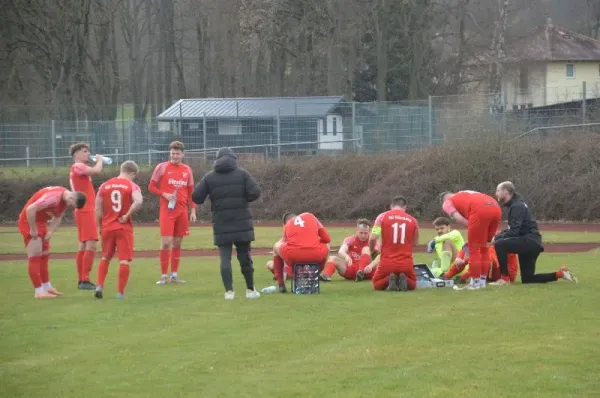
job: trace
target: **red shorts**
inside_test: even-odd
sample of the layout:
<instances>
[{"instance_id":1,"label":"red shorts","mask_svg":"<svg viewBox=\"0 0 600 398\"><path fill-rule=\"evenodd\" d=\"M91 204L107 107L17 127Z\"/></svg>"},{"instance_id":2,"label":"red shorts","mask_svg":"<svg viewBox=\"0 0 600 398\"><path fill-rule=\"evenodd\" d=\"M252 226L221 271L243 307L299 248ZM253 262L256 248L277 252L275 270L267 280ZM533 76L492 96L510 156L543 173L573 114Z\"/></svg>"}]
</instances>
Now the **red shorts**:
<instances>
[{"instance_id":1,"label":"red shorts","mask_svg":"<svg viewBox=\"0 0 600 398\"><path fill-rule=\"evenodd\" d=\"M175 211L171 212L167 211L161 211L159 217L160 231L160 235L164 237L181 237L189 235L189 221L187 211Z\"/></svg>"},{"instance_id":2,"label":"red shorts","mask_svg":"<svg viewBox=\"0 0 600 398\"><path fill-rule=\"evenodd\" d=\"M98 241L98 230L96 217L93 211L82 212L78 210L75 210L75 222L77 227L78 233L78 241L81 243L88 241Z\"/></svg>"},{"instance_id":3,"label":"red shorts","mask_svg":"<svg viewBox=\"0 0 600 398\"><path fill-rule=\"evenodd\" d=\"M357 264L354 263L349 266L347 266L345 273L341 276L346 279L351 280L355 280L356 278L357 273L359 269ZM369 273L371 274L364 274L364 280L371 280L373 276L374 272Z\"/></svg>"},{"instance_id":4,"label":"red shorts","mask_svg":"<svg viewBox=\"0 0 600 398\"><path fill-rule=\"evenodd\" d=\"M133 232L128 230L120 229L119 230L105 231L102 232L102 256L107 259L111 259L116 252L119 261L132 261L133 257L133 245L134 239Z\"/></svg>"},{"instance_id":5,"label":"red shorts","mask_svg":"<svg viewBox=\"0 0 600 398\"><path fill-rule=\"evenodd\" d=\"M477 249L486 245L495 236L501 221L502 216L502 212L499 205L494 204L489 206L482 206L476 209L473 213L469 215L467 236L468 245L469 249Z\"/></svg>"},{"instance_id":6,"label":"red shorts","mask_svg":"<svg viewBox=\"0 0 600 398\"><path fill-rule=\"evenodd\" d=\"M374 272L373 280L378 279L384 278L393 273L404 273L408 279L416 280L416 275L414 270L414 266L412 261L408 261L403 263L393 263L395 264L381 262Z\"/></svg>"},{"instance_id":7,"label":"red shorts","mask_svg":"<svg viewBox=\"0 0 600 398\"><path fill-rule=\"evenodd\" d=\"M306 248L290 247L288 244L284 243L280 249L281 256L285 263L293 267L294 264L303 263L317 263L321 265L324 263L327 258L329 253L329 249L325 243L315 248Z\"/></svg>"},{"instance_id":8,"label":"red shorts","mask_svg":"<svg viewBox=\"0 0 600 398\"><path fill-rule=\"evenodd\" d=\"M37 226L38 231L38 235L42 240L42 251L48 251L50 248L50 242L44 239L47 232L46 227L44 224ZM23 238L25 246L26 248L32 240L30 233L29 226L24 226L19 228L19 230Z\"/></svg>"}]
</instances>

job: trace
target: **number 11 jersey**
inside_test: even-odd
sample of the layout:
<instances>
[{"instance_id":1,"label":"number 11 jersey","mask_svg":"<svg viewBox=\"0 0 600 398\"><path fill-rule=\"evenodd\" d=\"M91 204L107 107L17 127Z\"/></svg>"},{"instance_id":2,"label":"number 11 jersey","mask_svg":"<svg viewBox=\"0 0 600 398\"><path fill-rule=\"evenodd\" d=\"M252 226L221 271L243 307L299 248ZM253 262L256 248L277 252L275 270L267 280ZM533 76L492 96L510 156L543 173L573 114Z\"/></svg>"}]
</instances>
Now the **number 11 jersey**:
<instances>
[{"instance_id":1,"label":"number 11 jersey","mask_svg":"<svg viewBox=\"0 0 600 398\"><path fill-rule=\"evenodd\" d=\"M102 199L103 213L101 227L103 232L113 231L121 229L133 231L131 216L125 223L120 223L119 218L128 213L133 201L133 192L139 192L140 188L137 184L125 178L120 178L116 177L108 180L102 184L98 190L97 199Z\"/></svg>"},{"instance_id":2,"label":"number 11 jersey","mask_svg":"<svg viewBox=\"0 0 600 398\"><path fill-rule=\"evenodd\" d=\"M416 219L401 209L393 209L380 214L376 219L373 229L381 238L381 263L401 263L409 261L413 262L413 244L418 228L418 223Z\"/></svg>"}]
</instances>

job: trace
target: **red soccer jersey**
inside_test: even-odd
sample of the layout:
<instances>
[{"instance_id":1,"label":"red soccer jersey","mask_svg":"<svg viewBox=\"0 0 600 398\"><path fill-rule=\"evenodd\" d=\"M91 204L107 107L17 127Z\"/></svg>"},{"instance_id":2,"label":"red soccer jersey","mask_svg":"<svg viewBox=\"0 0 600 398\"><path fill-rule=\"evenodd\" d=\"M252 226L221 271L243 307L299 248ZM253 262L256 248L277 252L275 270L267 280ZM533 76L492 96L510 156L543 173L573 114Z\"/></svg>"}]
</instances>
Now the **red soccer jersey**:
<instances>
[{"instance_id":1,"label":"red soccer jersey","mask_svg":"<svg viewBox=\"0 0 600 398\"><path fill-rule=\"evenodd\" d=\"M451 196L452 197L443 203L443 210L450 216L454 211L458 211L462 216L468 219L472 212L481 206L493 204L497 204L496 200L490 196L479 192L466 190L464 191L460 191Z\"/></svg>"},{"instance_id":2,"label":"red soccer jersey","mask_svg":"<svg viewBox=\"0 0 600 398\"><path fill-rule=\"evenodd\" d=\"M364 247L369 247L369 240L361 241L356 235L352 235L345 238L343 243L347 245L349 249L349 254L354 261L358 261L360 258ZM381 246L378 241L375 250L380 251Z\"/></svg>"},{"instance_id":3,"label":"red soccer jersey","mask_svg":"<svg viewBox=\"0 0 600 398\"><path fill-rule=\"evenodd\" d=\"M70 182L71 190L82 192L86 195L86 202L83 208L75 210L80 212L91 211L95 211L95 192L91 177L87 174L88 166L83 163L75 163L71 166L70 173Z\"/></svg>"},{"instance_id":4,"label":"red soccer jersey","mask_svg":"<svg viewBox=\"0 0 600 398\"><path fill-rule=\"evenodd\" d=\"M157 165L152 175L149 185L149 191L160 196L160 212L168 211L168 201L160 195L167 193L171 194L177 191L177 198L175 211L183 211L187 212L188 202L192 208L196 207L195 203L190 199L194 188L194 181L192 169L187 165L182 163L177 164L167 161Z\"/></svg>"},{"instance_id":5,"label":"red soccer jersey","mask_svg":"<svg viewBox=\"0 0 600 398\"><path fill-rule=\"evenodd\" d=\"M292 218L285 224L284 231L284 240L289 247L306 248L318 248L321 244L330 242L331 238L323 225L312 213L306 212Z\"/></svg>"},{"instance_id":6,"label":"red soccer jersey","mask_svg":"<svg viewBox=\"0 0 600 398\"><path fill-rule=\"evenodd\" d=\"M112 231L122 229L133 230L131 216L126 223L120 223L119 218L128 212L133 202L133 193L141 191L139 186L128 179L115 177L108 180L101 185L98 191L98 198L102 200L103 214L101 226L103 231Z\"/></svg>"},{"instance_id":7,"label":"red soccer jersey","mask_svg":"<svg viewBox=\"0 0 600 398\"><path fill-rule=\"evenodd\" d=\"M36 214L36 223L39 228L45 228L49 219L60 216L65 212L67 205L62 199L63 194L68 189L58 186L50 186L42 189L36 192L28 201L22 210L19 216L19 229L28 229L28 224L26 212L27 207L34 204L39 208Z\"/></svg>"},{"instance_id":8,"label":"red soccer jersey","mask_svg":"<svg viewBox=\"0 0 600 398\"><path fill-rule=\"evenodd\" d=\"M380 228L381 244L381 262L401 263L408 260L412 262L413 254L413 245L416 234L418 230L418 223L416 219L404 211L399 209L393 209L385 212L379 215L375 221L374 228Z\"/></svg>"}]
</instances>

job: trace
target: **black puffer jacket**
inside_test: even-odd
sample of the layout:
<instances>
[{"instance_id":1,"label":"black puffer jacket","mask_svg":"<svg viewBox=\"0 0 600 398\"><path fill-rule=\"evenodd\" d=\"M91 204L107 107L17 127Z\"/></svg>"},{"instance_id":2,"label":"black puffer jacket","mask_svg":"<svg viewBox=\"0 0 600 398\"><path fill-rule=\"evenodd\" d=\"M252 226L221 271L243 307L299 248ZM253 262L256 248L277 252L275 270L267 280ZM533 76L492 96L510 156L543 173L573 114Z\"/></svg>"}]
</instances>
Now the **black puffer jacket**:
<instances>
[{"instance_id":1,"label":"black puffer jacket","mask_svg":"<svg viewBox=\"0 0 600 398\"><path fill-rule=\"evenodd\" d=\"M519 237L526 237L535 241L541 246L542 244L542 237L539 231L537 223L526 203L524 201L520 194L515 193L510 201L504 205L508 210L508 228L502 232L496 235L495 240Z\"/></svg>"},{"instance_id":2,"label":"black puffer jacket","mask_svg":"<svg viewBox=\"0 0 600 398\"><path fill-rule=\"evenodd\" d=\"M248 204L258 199L261 193L259 186L247 170L237 167L237 158L230 148L220 148L214 163L214 170L207 173L194 188L192 199L196 204L202 204L208 196L211 202L214 244L221 245L236 242L250 242L255 240L255 236L251 211Z\"/></svg>"}]
</instances>

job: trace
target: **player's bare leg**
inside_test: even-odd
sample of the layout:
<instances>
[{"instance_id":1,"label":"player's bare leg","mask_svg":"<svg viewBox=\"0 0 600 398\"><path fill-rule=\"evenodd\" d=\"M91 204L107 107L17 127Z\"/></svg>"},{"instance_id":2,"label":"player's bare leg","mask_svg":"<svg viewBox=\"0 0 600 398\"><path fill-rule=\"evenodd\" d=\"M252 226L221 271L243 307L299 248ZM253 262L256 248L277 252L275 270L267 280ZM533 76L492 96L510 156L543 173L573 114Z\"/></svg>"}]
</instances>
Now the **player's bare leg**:
<instances>
[{"instance_id":1,"label":"player's bare leg","mask_svg":"<svg viewBox=\"0 0 600 398\"><path fill-rule=\"evenodd\" d=\"M160 256L159 260L161 269L161 279L155 283L158 285L166 285L169 281L168 272L169 268L169 264L171 256L171 250L173 243L173 236L161 236L161 245Z\"/></svg>"},{"instance_id":2,"label":"player's bare leg","mask_svg":"<svg viewBox=\"0 0 600 398\"><path fill-rule=\"evenodd\" d=\"M183 237L173 237L172 241L171 252L171 274L169 282L172 283L186 283L186 281L178 278L178 269L180 260L181 250L182 243Z\"/></svg>"},{"instance_id":3,"label":"player's bare leg","mask_svg":"<svg viewBox=\"0 0 600 398\"><path fill-rule=\"evenodd\" d=\"M96 286L90 282L89 276L91 271L93 267L93 263L96 251L97 242L94 240L88 240L90 241L80 242L79 246L79 250L77 254L77 265L80 269L81 275L81 279L78 283L78 289L85 290L94 290Z\"/></svg>"}]
</instances>

